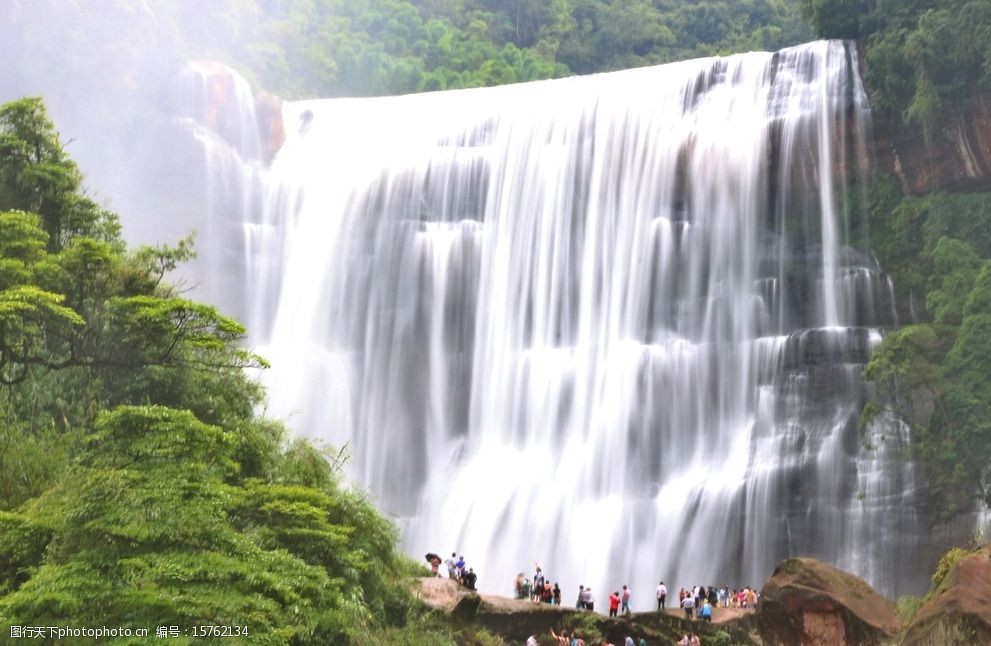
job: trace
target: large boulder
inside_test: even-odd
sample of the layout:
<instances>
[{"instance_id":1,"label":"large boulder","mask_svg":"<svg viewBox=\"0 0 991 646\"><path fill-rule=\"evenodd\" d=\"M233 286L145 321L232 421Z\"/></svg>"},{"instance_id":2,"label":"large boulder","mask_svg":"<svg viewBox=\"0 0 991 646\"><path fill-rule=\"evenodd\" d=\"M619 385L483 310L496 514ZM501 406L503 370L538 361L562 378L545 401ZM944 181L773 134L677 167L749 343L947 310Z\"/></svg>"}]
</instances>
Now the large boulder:
<instances>
[{"instance_id":1,"label":"large boulder","mask_svg":"<svg viewBox=\"0 0 991 646\"><path fill-rule=\"evenodd\" d=\"M954 563L911 620L901 643L905 646L942 646L946 644L991 644L991 544L960 558Z\"/></svg>"},{"instance_id":2,"label":"large boulder","mask_svg":"<svg viewBox=\"0 0 991 646\"><path fill-rule=\"evenodd\" d=\"M756 618L758 632L766 645L813 646L873 645L890 641L900 627L894 604L878 594L862 579L811 558L790 558L780 563L762 590Z\"/></svg>"}]
</instances>

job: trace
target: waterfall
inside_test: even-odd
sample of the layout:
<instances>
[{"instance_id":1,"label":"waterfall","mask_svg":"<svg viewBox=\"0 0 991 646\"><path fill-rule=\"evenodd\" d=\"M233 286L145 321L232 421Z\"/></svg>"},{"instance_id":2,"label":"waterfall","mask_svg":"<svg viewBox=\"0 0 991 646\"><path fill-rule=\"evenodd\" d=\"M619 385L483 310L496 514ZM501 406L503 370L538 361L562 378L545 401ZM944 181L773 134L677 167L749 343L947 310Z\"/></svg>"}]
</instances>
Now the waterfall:
<instances>
[{"instance_id":1,"label":"waterfall","mask_svg":"<svg viewBox=\"0 0 991 646\"><path fill-rule=\"evenodd\" d=\"M867 394L860 372L884 327L894 324L891 285L870 254L859 194L868 164L869 114L853 48L841 42L818 42L773 53L754 53L523 85L384 98L305 101L284 104L287 141L267 172L264 191L243 223L244 310L257 347L273 364L265 376L272 413L301 435L349 449L348 470L400 524L408 552L464 553L483 591L509 594L515 574L539 564L571 597L583 583L603 597L626 583L634 592L634 607L647 609L656 584L760 586L781 557L811 555L860 573L887 593L917 592L923 582L895 564L915 550L914 473L900 457L908 432L890 420L862 436L857 416Z\"/></svg>"}]
</instances>

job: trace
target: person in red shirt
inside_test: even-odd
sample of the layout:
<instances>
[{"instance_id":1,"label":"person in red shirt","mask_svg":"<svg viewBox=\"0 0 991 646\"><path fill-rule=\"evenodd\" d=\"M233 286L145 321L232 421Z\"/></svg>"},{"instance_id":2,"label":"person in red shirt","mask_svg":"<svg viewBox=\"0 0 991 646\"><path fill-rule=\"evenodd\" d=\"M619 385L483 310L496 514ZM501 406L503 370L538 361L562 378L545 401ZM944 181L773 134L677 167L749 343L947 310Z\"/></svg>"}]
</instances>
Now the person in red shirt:
<instances>
[{"instance_id":1,"label":"person in red shirt","mask_svg":"<svg viewBox=\"0 0 991 646\"><path fill-rule=\"evenodd\" d=\"M615 617L618 615L618 611L620 603L620 596L617 590L609 596L609 617Z\"/></svg>"}]
</instances>

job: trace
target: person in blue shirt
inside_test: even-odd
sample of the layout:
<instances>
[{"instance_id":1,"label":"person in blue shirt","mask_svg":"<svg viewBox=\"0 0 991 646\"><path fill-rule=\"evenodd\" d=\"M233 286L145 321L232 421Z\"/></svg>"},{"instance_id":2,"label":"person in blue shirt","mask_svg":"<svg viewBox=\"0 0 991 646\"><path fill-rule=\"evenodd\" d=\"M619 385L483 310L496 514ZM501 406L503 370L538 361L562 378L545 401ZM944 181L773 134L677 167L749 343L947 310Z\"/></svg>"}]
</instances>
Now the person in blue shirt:
<instances>
[{"instance_id":1,"label":"person in blue shirt","mask_svg":"<svg viewBox=\"0 0 991 646\"><path fill-rule=\"evenodd\" d=\"M712 614L713 608L711 604L707 598L703 603L701 611L701 617L703 621L711 623L712 619Z\"/></svg>"}]
</instances>

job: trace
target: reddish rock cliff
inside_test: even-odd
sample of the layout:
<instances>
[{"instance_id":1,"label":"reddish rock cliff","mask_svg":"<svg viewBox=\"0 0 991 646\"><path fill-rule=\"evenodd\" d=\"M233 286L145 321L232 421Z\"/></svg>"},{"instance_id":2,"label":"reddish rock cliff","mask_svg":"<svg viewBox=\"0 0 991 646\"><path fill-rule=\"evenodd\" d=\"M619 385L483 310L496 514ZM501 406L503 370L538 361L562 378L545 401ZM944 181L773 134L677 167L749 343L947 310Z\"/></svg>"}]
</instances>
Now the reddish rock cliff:
<instances>
[{"instance_id":1,"label":"reddish rock cliff","mask_svg":"<svg viewBox=\"0 0 991 646\"><path fill-rule=\"evenodd\" d=\"M988 545L958 560L912 619L900 644L907 646L941 646L945 644L991 644L991 545Z\"/></svg>"},{"instance_id":2,"label":"reddish rock cliff","mask_svg":"<svg viewBox=\"0 0 991 646\"><path fill-rule=\"evenodd\" d=\"M230 67L220 63L210 61L190 63L177 81L177 110L179 114L190 117L216 134L243 157L270 161L281 147L285 140L281 99L266 92L253 92L245 79Z\"/></svg>"},{"instance_id":3,"label":"reddish rock cliff","mask_svg":"<svg viewBox=\"0 0 991 646\"><path fill-rule=\"evenodd\" d=\"M918 195L934 190L955 191L980 191L991 190L991 94L982 94L973 97L964 104L946 111L932 129L928 141L922 128L918 127L896 129L888 120L878 117L875 122L875 145L879 167L898 176L904 193Z\"/></svg>"},{"instance_id":4,"label":"reddish rock cliff","mask_svg":"<svg viewBox=\"0 0 991 646\"><path fill-rule=\"evenodd\" d=\"M285 139L284 121L282 115L282 102L280 98L267 92L262 91L255 94L255 107L263 155L267 161L272 159L284 143Z\"/></svg>"},{"instance_id":5,"label":"reddish rock cliff","mask_svg":"<svg viewBox=\"0 0 991 646\"><path fill-rule=\"evenodd\" d=\"M826 646L862 645L883 644L899 631L899 623L893 603L879 595L862 579L810 558L791 558L780 563L769 580L765 583L757 613L757 629L765 645Z\"/></svg>"}]
</instances>

